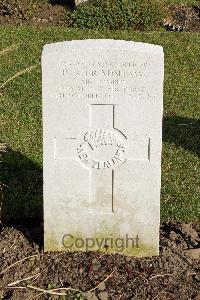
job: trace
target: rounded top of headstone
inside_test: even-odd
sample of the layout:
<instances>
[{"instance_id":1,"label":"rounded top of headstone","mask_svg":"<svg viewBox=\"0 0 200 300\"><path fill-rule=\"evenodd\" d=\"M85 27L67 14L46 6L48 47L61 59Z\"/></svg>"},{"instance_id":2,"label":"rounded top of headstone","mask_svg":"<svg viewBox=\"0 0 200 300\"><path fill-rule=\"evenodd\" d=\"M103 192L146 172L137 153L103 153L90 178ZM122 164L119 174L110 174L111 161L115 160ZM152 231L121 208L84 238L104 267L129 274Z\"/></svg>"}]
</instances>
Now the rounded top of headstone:
<instances>
[{"instance_id":1,"label":"rounded top of headstone","mask_svg":"<svg viewBox=\"0 0 200 300\"><path fill-rule=\"evenodd\" d=\"M45 54L50 51L51 52L53 51L58 52L69 49L79 49L77 50L86 49L106 49L115 50L113 49L132 51L146 52L154 54L162 54L163 52L163 48L162 46L146 43L130 41L121 40L103 39L88 39L86 40L78 40L59 42L54 43L50 44L46 44L43 49L43 54Z\"/></svg>"}]
</instances>

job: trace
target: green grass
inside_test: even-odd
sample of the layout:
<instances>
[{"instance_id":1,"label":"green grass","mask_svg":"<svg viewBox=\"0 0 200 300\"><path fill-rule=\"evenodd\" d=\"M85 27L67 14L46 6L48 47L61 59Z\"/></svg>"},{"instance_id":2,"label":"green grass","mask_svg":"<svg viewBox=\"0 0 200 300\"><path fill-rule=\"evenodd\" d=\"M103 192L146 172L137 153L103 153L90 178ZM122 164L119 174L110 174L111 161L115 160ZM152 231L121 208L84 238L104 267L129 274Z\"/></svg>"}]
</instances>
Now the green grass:
<instances>
[{"instance_id":1,"label":"green grass","mask_svg":"<svg viewBox=\"0 0 200 300\"><path fill-rule=\"evenodd\" d=\"M36 64L40 62L41 51L44 44L57 41L92 38L110 38L139 41L162 45L165 53L164 119L163 140L161 211L162 220L173 219L184 221L199 220L200 206L200 162L199 158L200 138L200 123L198 119L200 114L200 90L199 86L200 70L200 34L190 33L152 32L147 33L124 31L102 33L93 31L88 32L55 28L38 29L28 28L0 27L0 58L1 62L0 75L0 85L19 71ZM42 202L42 139L41 92L41 73L40 64L34 69L8 82L0 91L1 97L2 124L0 130L1 142L7 143L10 149L4 157L1 180L5 184L4 193L3 216L8 220L41 216ZM3 52L12 45L17 48Z\"/></svg>"}]
</instances>

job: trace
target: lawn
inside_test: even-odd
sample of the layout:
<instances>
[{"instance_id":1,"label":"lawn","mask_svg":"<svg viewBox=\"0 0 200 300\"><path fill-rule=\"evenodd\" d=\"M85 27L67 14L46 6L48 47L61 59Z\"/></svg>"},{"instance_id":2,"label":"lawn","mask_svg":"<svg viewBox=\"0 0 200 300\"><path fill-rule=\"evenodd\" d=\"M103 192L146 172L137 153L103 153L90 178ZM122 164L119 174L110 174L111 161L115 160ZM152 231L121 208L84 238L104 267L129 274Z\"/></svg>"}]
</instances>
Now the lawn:
<instances>
[{"instance_id":1,"label":"lawn","mask_svg":"<svg viewBox=\"0 0 200 300\"><path fill-rule=\"evenodd\" d=\"M161 193L161 220L174 219L181 221L197 221L200 216L200 151L200 123L199 119L200 111L200 90L199 86L200 70L200 34L194 33L153 32L145 33L129 31L101 32L91 31L86 32L78 30L53 28L40 29L24 27L0 27L0 59L1 63L0 74L0 102L2 115L0 131L0 140L8 145L9 149L1 164L2 177L1 181L4 185L3 202L3 220L16 220L42 217L42 126L41 103L41 75L40 60L42 48L44 44L57 41L92 38L110 38L139 41L162 45L165 53L164 115L163 126L162 188Z\"/></svg>"}]
</instances>

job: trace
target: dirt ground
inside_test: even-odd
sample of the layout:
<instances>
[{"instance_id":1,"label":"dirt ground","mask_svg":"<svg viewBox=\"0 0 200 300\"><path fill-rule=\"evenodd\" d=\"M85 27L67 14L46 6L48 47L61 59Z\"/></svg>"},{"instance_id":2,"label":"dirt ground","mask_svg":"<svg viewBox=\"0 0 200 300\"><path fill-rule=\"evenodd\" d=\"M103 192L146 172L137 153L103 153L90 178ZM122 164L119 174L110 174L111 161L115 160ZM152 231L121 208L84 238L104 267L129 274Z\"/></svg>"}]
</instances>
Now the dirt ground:
<instances>
[{"instance_id":1,"label":"dirt ground","mask_svg":"<svg viewBox=\"0 0 200 300\"><path fill-rule=\"evenodd\" d=\"M200 234L193 224L184 224L171 222L161 224L160 237L160 256L152 258L139 259L127 257L119 254L101 254L97 252L80 253L44 253L42 249L42 225L34 224L28 224L31 226L15 227L2 227L1 234L0 253L2 254L0 272L0 299L26 300L37 299L79 299L97 300L116 299L153 300L158 299L181 300L200 299Z\"/></svg>"},{"instance_id":2,"label":"dirt ground","mask_svg":"<svg viewBox=\"0 0 200 300\"><path fill-rule=\"evenodd\" d=\"M37 0L0 0L0 25L15 25L19 26L28 25L32 25L41 27L46 26L55 26L68 27L71 25L69 20L66 17L66 11L74 9L74 0L49 0L49 2L45 1ZM200 31L200 3L195 6L186 6L182 5L174 6L169 9L169 17L164 20L161 26L171 31L192 31L196 32Z\"/></svg>"},{"instance_id":3,"label":"dirt ground","mask_svg":"<svg viewBox=\"0 0 200 300\"><path fill-rule=\"evenodd\" d=\"M64 26L68 27L69 25L65 17L66 11L74 7L71 2L67 1L67 2L72 4L64 5L63 3L64 1L39 1L35 0L31 1L23 0L0 0L0 25L15 25L19 26L28 25L32 25L41 27L46 26Z\"/></svg>"},{"instance_id":4,"label":"dirt ground","mask_svg":"<svg viewBox=\"0 0 200 300\"><path fill-rule=\"evenodd\" d=\"M194 6L186 6L182 5L176 6L171 7L170 12L171 16L165 20L164 20L162 25L167 29L165 30L175 31L179 31L179 32L183 31L188 32L199 32L200 30L200 2L198 5Z\"/></svg>"}]
</instances>

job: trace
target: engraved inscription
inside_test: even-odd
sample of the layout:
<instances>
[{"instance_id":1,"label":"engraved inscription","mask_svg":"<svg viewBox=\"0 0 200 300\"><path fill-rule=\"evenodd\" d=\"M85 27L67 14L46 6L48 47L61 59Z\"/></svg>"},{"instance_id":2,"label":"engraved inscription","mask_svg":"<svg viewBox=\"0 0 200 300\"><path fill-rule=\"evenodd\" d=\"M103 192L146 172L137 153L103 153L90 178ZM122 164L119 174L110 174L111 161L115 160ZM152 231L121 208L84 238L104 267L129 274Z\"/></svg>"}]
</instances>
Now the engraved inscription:
<instances>
[{"instance_id":1,"label":"engraved inscription","mask_svg":"<svg viewBox=\"0 0 200 300\"><path fill-rule=\"evenodd\" d=\"M99 87L96 82L97 86L95 90L94 85L90 84L85 84L83 80L80 85L75 87L69 86L65 86L64 88L60 88L59 93L57 96L60 99L64 99L65 97L69 97L75 99L81 99L81 98L98 100L99 99L119 99L120 96L127 96L132 100L139 100L140 96L144 93L145 89L144 87L139 88L129 87L123 86L123 82L121 85L117 86L113 84L113 86L108 86L110 85L105 82L100 83Z\"/></svg>"},{"instance_id":2,"label":"engraved inscription","mask_svg":"<svg viewBox=\"0 0 200 300\"><path fill-rule=\"evenodd\" d=\"M95 130L90 130L85 133L83 143L81 143L77 149L78 155L81 162L83 164L89 168L98 169L104 169L109 168L113 169L122 165L126 160L126 154L125 137L120 133L116 130L111 130L97 129Z\"/></svg>"},{"instance_id":3,"label":"engraved inscription","mask_svg":"<svg viewBox=\"0 0 200 300\"><path fill-rule=\"evenodd\" d=\"M124 70L114 69L116 70L106 69L98 70L94 69L90 69L86 68L86 69L82 71L80 70L73 70L73 72L69 72L72 70L64 69L63 70L63 74L64 76L67 72L68 73L73 76L84 77L100 77L102 76L106 78L120 78L118 77L125 78L131 78L140 77L142 76L142 72L139 70L130 71Z\"/></svg>"},{"instance_id":4,"label":"engraved inscription","mask_svg":"<svg viewBox=\"0 0 200 300\"><path fill-rule=\"evenodd\" d=\"M145 61L142 63L131 61L110 61L106 60L100 61L91 60L86 62L82 61L78 61L73 63L69 63L65 61L62 62L60 71L60 75L64 83L56 93L56 98L62 100L70 98L75 101L83 99L94 100L97 104L100 99L109 100L114 100L123 97L132 101L138 101L143 98L145 91L145 86L137 87L135 85L135 81L140 80L144 77L150 65L150 61L148 56ZM72 82L72 84L66 86L66 82Z\"/></svg>"}]
</instances>

